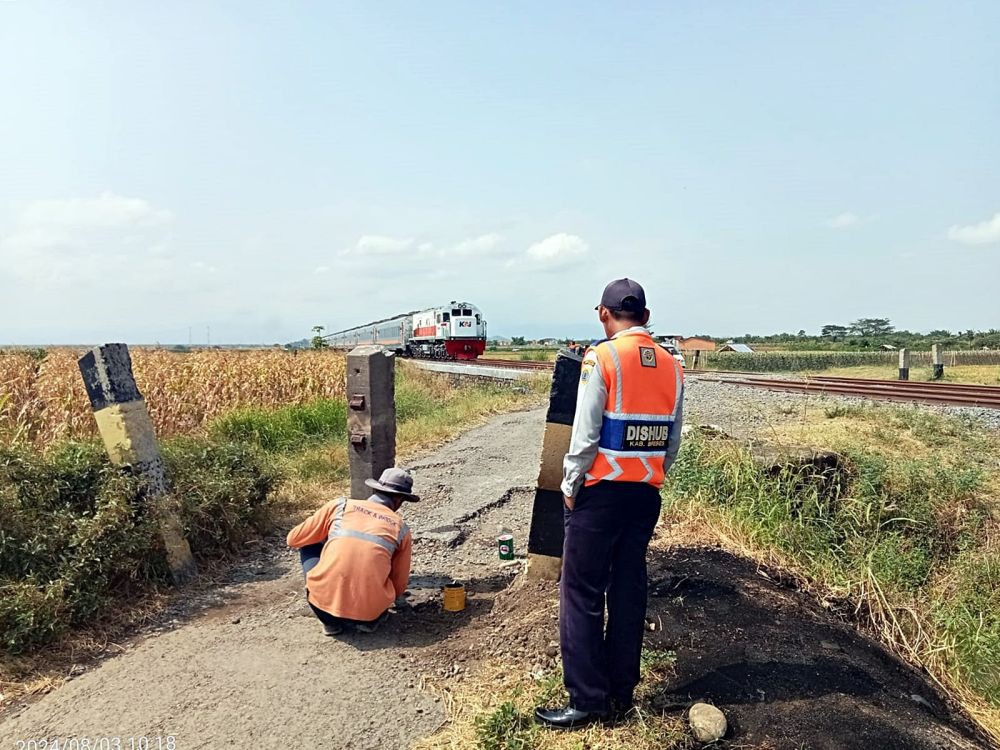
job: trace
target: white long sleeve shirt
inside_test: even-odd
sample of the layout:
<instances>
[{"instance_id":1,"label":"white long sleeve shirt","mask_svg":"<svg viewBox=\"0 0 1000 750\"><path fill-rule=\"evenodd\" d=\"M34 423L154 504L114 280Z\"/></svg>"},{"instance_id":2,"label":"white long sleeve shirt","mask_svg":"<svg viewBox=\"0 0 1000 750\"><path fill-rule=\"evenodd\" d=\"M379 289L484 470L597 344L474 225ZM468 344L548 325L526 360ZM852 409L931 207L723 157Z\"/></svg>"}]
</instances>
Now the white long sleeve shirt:
<instances>
[{"instance_id":1,"label":"white long sleeve shirt","mask_svg":"<svg viewBox=\"0 0 1000 750\"><path fill-rule=\"evenodd\" d=\"M591 467L597 455L605 407L607 400L607 390L602 370L595 351L591 347L585 355L579 388L569 450L564 459L562 489L564 496L575 497L584 483L586 474ZM676 396L682 401L678 406L674 425L670 432L663 466L665 475L675 461L680 446L683 417L683 391ZM627 334L645 331L644 327L633 327L615 334L612 338Z\"/></svg>"}]
</instances>

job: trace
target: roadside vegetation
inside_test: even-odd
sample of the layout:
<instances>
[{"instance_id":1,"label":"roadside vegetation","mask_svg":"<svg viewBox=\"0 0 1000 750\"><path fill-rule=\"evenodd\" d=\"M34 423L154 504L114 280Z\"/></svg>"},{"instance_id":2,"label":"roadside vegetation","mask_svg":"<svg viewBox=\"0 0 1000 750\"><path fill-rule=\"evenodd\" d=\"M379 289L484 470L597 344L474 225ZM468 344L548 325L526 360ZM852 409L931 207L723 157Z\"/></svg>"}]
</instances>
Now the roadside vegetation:
<instances>
[{"instance_id":1,"label":"roadside vegetation","mask_svg":"<svg viewBox=\"0 0 1000 750\"><path fill-rule=\"evenodd\" d=\"M970 422L916 408L836 406L798 422L774 427L773 437L780 443L838 452L840 467L822 472L808 465L776 471L755 461L751 449L735 441L695 432L686 440L665 492L667 527L682 536L686 533L715 538L731 548L793 573L831 608L856 619L900 655L924 669L962 703L995 739L1000 735L1000 438Z\"/></svg>"},{"instance_id":2,"label":"roadside vegetation","mask_svg":"<svg viewBox=\"0 0 1000 750\"><path fill-rule=\"evenodd\" d=\"M46 662L40 647L66 643L78 646L81 633L113 633L158 598L169 578L155 522L156 507L143 504L134 479L110 466L98 439L54 439L41 446L23 430L11 430L0 441L0 694L22 690L21 680ZM274 408L258 406L240 408L203 421L195 431L160 440L184 529L197 558L211 567L211 561L240 553L247 543L344 489L348 476L342 355L323 353L326 362L314 374L332 373L337 384L301 381L308 392L340 389L337 398L317 398ZM397 454L403 459L425 446L437 443L492 415L539 403L548 383L528 381L516 388L474 382L458 388L442 377L401 362L397 368ZM262 391L235 381L246 374L242 360L228 383L219 390L261 396Z\"/></svg>"}]
</instances>

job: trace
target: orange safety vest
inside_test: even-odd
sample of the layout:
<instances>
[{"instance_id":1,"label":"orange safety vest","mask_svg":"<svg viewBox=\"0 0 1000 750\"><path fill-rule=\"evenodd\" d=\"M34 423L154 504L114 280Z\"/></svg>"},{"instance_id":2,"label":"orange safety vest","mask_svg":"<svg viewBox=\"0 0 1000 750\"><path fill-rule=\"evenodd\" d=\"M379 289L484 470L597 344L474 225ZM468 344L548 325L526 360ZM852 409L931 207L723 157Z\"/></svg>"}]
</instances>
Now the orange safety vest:
<instances>
[{"instance_id":1,"label":"orange safety vest","mask_svg":"<svg viewBox=\"0 0 1000 750\"><path fill-rule=\"evenodd\" d=\"M602 481L645 482L660 488L664 480L663 462L683 392L683 374L680 365L667 351L654 342L647 331L622 334L593 347L606 385L607 393L597 456L585 477L585 485L590 486Z\"/></svg>"}]
</instances>

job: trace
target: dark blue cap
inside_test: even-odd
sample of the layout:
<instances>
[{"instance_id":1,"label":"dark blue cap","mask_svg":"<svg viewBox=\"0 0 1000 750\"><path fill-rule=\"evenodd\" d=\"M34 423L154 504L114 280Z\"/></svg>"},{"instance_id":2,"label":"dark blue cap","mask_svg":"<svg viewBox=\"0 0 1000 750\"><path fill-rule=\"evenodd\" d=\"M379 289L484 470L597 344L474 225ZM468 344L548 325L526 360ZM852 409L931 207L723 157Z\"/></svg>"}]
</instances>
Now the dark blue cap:
<instances>
[{"instance_id":1,"label":"dark blue cap","mask_svg":"<svg viewBox=\"0 0 1000 750\"><path fill-rule=\"evenodd\" d=\"M605 287L600 304L610 310L637 313L642 313L646 308L646 298L642 286L635 281L627 278L623 278L611 282Z\"/></svg>"}]
</instances>

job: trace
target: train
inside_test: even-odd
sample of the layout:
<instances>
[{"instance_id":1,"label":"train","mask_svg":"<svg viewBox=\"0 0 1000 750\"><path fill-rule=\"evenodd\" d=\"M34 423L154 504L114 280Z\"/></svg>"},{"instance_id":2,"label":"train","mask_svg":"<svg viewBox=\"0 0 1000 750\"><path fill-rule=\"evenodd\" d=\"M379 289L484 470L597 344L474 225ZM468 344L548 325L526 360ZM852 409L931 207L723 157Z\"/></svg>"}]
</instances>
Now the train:
<instances>
[{"instance_id":1,"label":"train","mask_svg":"<svg viewBox=\"0 0 1000 750\"><path fill-rule=\"evenodd\" d=\"M329 334L323 337L331 348L349 350L361 344L377 344L394 351L399 356L440 359L473 360L485 353L487 324L479 308L469 303L453 301L449 304L403 314Z\"/></svg>"}]
</instances>

